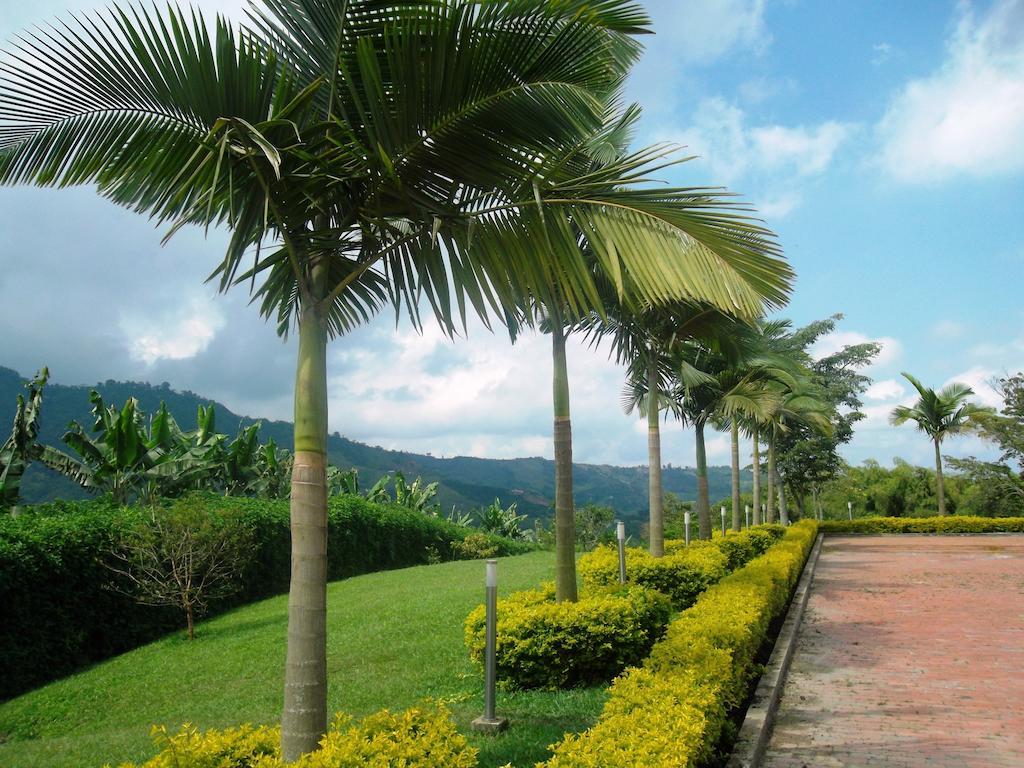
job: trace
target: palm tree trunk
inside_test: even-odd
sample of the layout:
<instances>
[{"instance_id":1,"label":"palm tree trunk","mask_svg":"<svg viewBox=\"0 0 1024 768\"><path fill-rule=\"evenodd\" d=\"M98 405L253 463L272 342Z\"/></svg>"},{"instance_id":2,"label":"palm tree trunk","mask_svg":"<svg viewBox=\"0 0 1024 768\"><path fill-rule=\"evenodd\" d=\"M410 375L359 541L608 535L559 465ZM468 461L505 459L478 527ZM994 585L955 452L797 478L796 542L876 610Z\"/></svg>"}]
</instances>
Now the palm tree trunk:
<instances>
[{"instance_id":1,"label":"palm tree trunk","mask_svg":"<svg viewBox=\"0 0 1024 768\"><path fill-rule=\"evenodd\" d=\"M703 421L696 421L694 425L696 444L697 503L696 505L699 529L699 538L703 540L709 540L712 536L707 470L706 452L704 434L704 425Z\"/></svg>"},{"instance_id":2,"label":"palm tree trunk","mask_svg":"<svg viewBox=\"0 0 1024 768\"><path fill-rule=\"evenodd\" d=\"M755 424L752 433L752 443L753 447L752 456L753 492L753 522L754 526L763 524L761 508L761 470L759 440L759 430Z\"/></svg>"},{"instance_id":3,"label":"palm tree trunk","mask_svg":"<svg viewBox=\"0 0 1024 768\"><path fill-rule=\"evenodd\" d=\"M732 529L738 532L741 528L740 503L741 505L740 492L739 444L739 427L734 417L731 427L731 449L732 489Z\"/></svg>"},{"instance_id":4,"label":"palm tree trunk","mask_svg":"<svg viewBox=\"0 0 1024 768\"><path fill-rule=\"evenodd\" d=\"M568 379L564 330L559 318L552 317L554 440L555 496L556 601L577 601L577 583L575 563L575 532L573 488L572 444Z\"/></svg>"},{"instance_id":5,"label":"palm tree trunk","mask_svg":"<svg viewBox=\"0 0 1024 768\"><path fill-rule=\"evenodd\" d=\"M322 319L313 307L306 306L302 310L299 322L299 345L295 393L294 460L291 484L291 571L284 705L281 730L281 750L285 762L294 762L302 755L316 749L327 725L326 638L327 524L326 465L327 413L326 329Z\"/></svg>"},{"instance_id":6,"label":"palm tree trunk","mask_svg":"<svg viewBox=\"0 0 1024 768\"><path fill-rule=\"evenodd\" d=\"M940 443L938 439L934 440L936 467L937 493L938 499L938 514L943 517L947 514L945 501L944 486L944 481L940 448Z\"/></svg>"},{"instance_id":7,"label":"palm tree trunk","mask_svg":"<svg viewBox=\"0 0 1024 768\"><path fill-rule=\"evenodd\" d=\"M784 525L789 525L790 522L789 517L784 483L776 461L774 462L775 482L778 495L780 522ZM771 449L774 456L774 444Z\"/></svg>"},{"instance_id":8,"label":"palm tree trunk","mask_svg":"<svg viewBox=\"0 0 1024 768\"><path fill-rule=\"evenodd\" d=\"M812 487L812 493L815 517L819 521L823 519L819 497L819 492L817 484L813 484Z\"/></svg>"},{"instance_id":9,"label":"palm tree trunk","mask_svg":"<svg viewBox=\"0 0 1024 768\"><path fill-rule=\"evenodd\" d=\"M656 359L653 350L650 355L648 374L648 436L649 458L649 545L651 554L657 558L664 555L664 526L660 439L658 381Z\"/></svg>"},{"instance_id":10,"label":"palm tree trunk","mask_svg":"<svg viewBox=\"0 0 1024 768\"><path fill-rule=\"evenodd\" d=\"M775 477L776 473L775 460L775 444L773 431L769 429L768 440L767 494L766 507L766 522L770 524L774 523L775 519Z\"/></svg>"}]
</instances>

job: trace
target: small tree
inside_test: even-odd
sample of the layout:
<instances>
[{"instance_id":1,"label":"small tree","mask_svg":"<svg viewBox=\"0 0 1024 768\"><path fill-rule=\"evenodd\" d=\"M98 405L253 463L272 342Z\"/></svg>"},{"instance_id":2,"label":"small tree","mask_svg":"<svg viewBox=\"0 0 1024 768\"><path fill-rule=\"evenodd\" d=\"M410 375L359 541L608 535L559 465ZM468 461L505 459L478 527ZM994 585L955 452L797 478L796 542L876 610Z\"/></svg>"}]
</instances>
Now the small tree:
<instances>
[{"instance_id":1,"label":"small tree","mask_svg":"<svg viewBox=\"0 0 1024 768\"><path fill-rule=\"evenodd\" d=\"M155 508L124 531L112 552L113 560L109 567L122 577L111 586L116 590L131 596L144 605L177 607L184 613L189 639L194 639L194 618L206 611L211 601L229 596L240 589L238 576L250 561L253 537L252 531L232 515L213 517L204 509L200 499L191 496L166 509Z\"/></svg>"},{"instance_id":2,"label":"small tree","mask_svg":"<svg viewBox=\"0 0 1024 768\"><path fill-rule=\"evenodd\" d=\"M612 507L589 503L575 510L575 540L577 545L585 551L590 551L598 545L609 531L610 527L614 521L615 512Z\"/></svg>"},{"instance_id":3,"label":"small tree","mask_svg":"<svg viewBox=\"0 0 1024 768\"><path fill-rule=\"evenodd\" d=\"M938 504L938 514L943 517L946 513L946 504L940 443L948 436L960 434L977 428L982 421L994 413L995 409L979 406L967 400L975 392L967 385L956 381L937 391L926 387L905 371L902 375L918 390L919 397L913 406L898 406L891 411L890 422L897 427L911 420L933 441L935 455Z\"/></svg>"}]
</instances>

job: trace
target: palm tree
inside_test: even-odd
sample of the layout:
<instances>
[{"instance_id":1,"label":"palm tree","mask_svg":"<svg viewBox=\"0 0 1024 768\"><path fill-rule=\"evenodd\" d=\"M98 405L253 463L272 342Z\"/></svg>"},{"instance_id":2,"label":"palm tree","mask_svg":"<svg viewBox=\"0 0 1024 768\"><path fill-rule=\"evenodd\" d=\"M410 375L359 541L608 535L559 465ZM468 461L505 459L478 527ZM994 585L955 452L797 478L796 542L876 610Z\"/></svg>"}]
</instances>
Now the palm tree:
<instances>
[{"instance_id":1,"label":"palm tree","mask_svg":"<svg viewBox=\"0 0 1024 768\"><path fill-rule=\"evenodd\" d=\"M831 405L825 401L812 383L809 372L805 370L790 383L777 385L778 397L774 408L762 423L767 434L768 450L768 476L767 523L774 523L774 501L778 499L780 523L787 526L790 522L783 480L776 461L778 437L787 432L796 424L801 424L831 435L833 413Z\"/></svg>"},{"instance_id":2,"label":"palm tree","mask_svg":"<svg viewBox=\"0 0 1024 768\"><path fill-rule=\"evenodd\" d=\"M995 409L977 405L967 400L975 393L970 386L957 382L950 383L937 392L925 386L911 374L905 372L901 373L920 394L913 406L897 406L891 411L890 422L894 427L913 420L919 429L929 436L934 445L938 503L938 513L941 517L947 514L945 500L943 471L940 445L946 437L963 433L977 428L984 418L995 413Z\"/></svg>"},{"instance_id":3,"label":"palm tree","mask_svg":"<svg viewBox=\"0 0 1024 768\"><path fill-rule=\"evenodd\" d=\"M602 305L584 255L590 248L602 272L617 286L628 272L641 299L654 303L673 299L689 286L693 269L716 257L717 279L704 283L704 291L748 314L785 299L791 275L768 232L704 190L660 189L640 184L666 153L646 150L583 175L570 159L606 119L609 95L616 93L639 49L632 36L647 29L647 19L632 3L526 0L493 3L266 0L250 12L252 28L237 33L219 18L210 34L200 14L117 9L41 32L16 47L0 67L8 86L0 95L0 184L96 184L102 195L164 222L224 225L232 232L228 250L214 272L223 291L240 282L250 285L265 317L276 319L279 333L298 332L292 495L292 561L282 751L288 761L314 748L326 725L326 350L328 341L372 317L387 302L403 306L418 324L422 297L448 332L466 323L467 305L486 320L534 297L548 307L567 304L577 316Z\"/></svg>"},{"instance_id":4,"label":"palm tree","mask_svg":"<svg viewBox=\"0 0 1024 768\"><path fill-rule=\"evenodd\" d=\"M749 356L751 352L749 326L725 320L718 327L701 338L679 344L674 351L678 371L677 386L673 393L674 410L683 422L694 428L698 494L696 506L700 538L710 539L712 529L708 487L705 430L709 423L720 425L730 423L733 434L733 521L735 529L739 528L738 424L740 418L764 419L775 405L774 395L759 377L762 370ZM749 370L742 367L745 359L751 364Z\"/></svg>"}]
</instances>

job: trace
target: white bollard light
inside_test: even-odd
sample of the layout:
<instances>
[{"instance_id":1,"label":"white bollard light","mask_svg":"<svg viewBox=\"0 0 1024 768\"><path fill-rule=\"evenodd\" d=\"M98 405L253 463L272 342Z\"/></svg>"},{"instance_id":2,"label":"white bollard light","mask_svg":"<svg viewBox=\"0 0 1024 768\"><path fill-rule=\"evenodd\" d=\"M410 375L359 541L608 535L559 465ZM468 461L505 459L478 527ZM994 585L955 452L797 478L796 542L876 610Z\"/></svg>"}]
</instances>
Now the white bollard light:
<instances>
[{"instance_id":1,"label":"white bollard light","mask_svg":"<svg viewBox=\"0 0 1024 768\"><path fill-rule=\"evenodd\" d=\"M745 505L745 527L748 528L750 527L750 509L749 505Z\"/></svg>"},{"instance_id":2,"label":"white bollard light","mask_svg":"<svg viewBox=\"0 0 1024 768\"><path fill-rule=\"evenodd\" d=\"M688 511L684 511L685 544L688 546L690 542L691 513Z\"/></svg>"},{"instance_id":3,"label":"white bollard light","mask_svg":"<svg viewBox=\"0 0 1024 768\"><path fill-rule=\"evenodd\" d=\"M849 520L853 521L852 510L852 502L848 501L848 512Z\"/></svg>"},{"instance_id":4,"label":"white bollard light","mask_svg":"<svg viewBox=\"0 0 1024 768\"><path fill-rule=\"evenodd\" d=\"M722 535L725 536L726 534L726 509L725 506L721 507L721 513Z\"/></svg>"},{"instance_id":5,"label":"white bollard light","mask_svg":"<svg viewBox=\"0 0 1024 768\"><path fill-rule=\"evenodd\" d=\"M626 567L625 544L626 535L625 532L625 525L624 521L617 521L617 535L619 563L619 576L620 584L626 584Z\"/></svg>"},{"instance_id":6,"label":"white bollard light","mask_svg":"<svg viewBox=\"0 0 1024 768\"><path fill-rule=\"evenodd\" d=\"M497 597L497 560L492 559L486 561L486 571L485 668L485 703L484 714L472 722L471 726L474 730L486 733L495 733L505 730L508 726L508 719L496 717L496 629Z\"/></svg>"}]
</instances>

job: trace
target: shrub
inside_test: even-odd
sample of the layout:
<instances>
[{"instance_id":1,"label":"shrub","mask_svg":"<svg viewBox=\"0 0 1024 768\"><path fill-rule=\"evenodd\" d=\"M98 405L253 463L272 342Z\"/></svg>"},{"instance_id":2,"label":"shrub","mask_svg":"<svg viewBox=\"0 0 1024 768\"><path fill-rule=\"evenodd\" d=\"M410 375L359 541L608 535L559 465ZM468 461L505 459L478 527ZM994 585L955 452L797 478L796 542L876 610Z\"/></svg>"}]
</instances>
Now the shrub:
<instances>
[{"instance_id":1,"label":"shrub","mask_svg":"<svg viewBox=\"0 0 1024 768\"><path fill-rule=\"evenodd\" d=\"M663 633L671 612L668 599L653 590L634 585L594 591L575 602L556 603L553 584L545 584L541 589L514 593L498 603L496 664L498 677L507 687L555 689L606 682L629 666L640 662ZM471 657L479 663L483 660L485 637L485 606L480 606L468 615L465 626L465 638Z\"/></svg>"},{"instance_id":2,"label":"shrub","mask_svg":"<svg viewBox=\"0 0 1024 768\"><path fill-rule=\"evenodd\" d=\"M482 533L474 533L468 535L460 542L455 542L454 549L458 559L476 559L491 558L496 557L500 547Z\"/></svg>"},{"instance_id":3,"label":"shrub","mask_svg":"<svg viewBox=\"0 0 1024 768\"><path fill-rule=\"evenodd\" d=\"M710 762L732 709L741 704L757 667L755 661L759 649L766 643L771 624L785 609L816 536L817 526L813 521L803 521L789 528L779 543L711 588L671 625L664 639L655 646L643 668L630 669L611 686L608 700L597 725L582 734L570 734L554 746L554 756L544 764L550 768L582 768L599 765L608 768L659 768L667 765L690 768Z\"/></svg>"},{"instance_id":4,"label":"shrub","mask_svg":"<svg viewBox=\"0 0 1024 768\"><path fill-rule=\"evenodd\" d=\"M666 555L657 559L641 548L627 548L627 581L657 590L670 597L674 608L683 610L690 606L710 585L716 583L729 571L741 566L752 558L761 554L784 534L782 526L763 526L738 533L730 532L724 537L719 534L711 541L694 541L687 547L682 540L670 540L665 542ZM587 587L617 585L619 577L617 549L613 547L601 547L580 558L578 569Z\"/></svg>"},{"instance_id":5,"label":"shrub","mask_svg":"<svg viewBox=\"0 0 1024 768\"><path fill-rule=\"evenodd\" d=\"M884 534L890 533L945 534L995 533L1002 532L1024 533L1024 517L995 518L951 515L920 518L870 517L847 520L828 521L821 523L821 530L826 533L840 534L845 533Z\"/></svg>"},{"instance_id":6,"label":"shrub","mask_svg":"<svg viewBox=\"0 0 1024 768\"><path fill-rule=\"evenodd\" d=\"M4 620L0 625L0 698L10 697L33 686L61 677L81 666L130 650L177 627L179 618L173 609L139 605L131 598L104 588L112 579L110 553L120 539L148 513L144 509L117 506L105 499L82 502L63 502L29 508L17 517L0 515L0 599ZM335 580L370 572L470 556L458 547L472 531L447 521L394 505L378 505L356 496L348 495L329 499L328 534L328 579ZM251 532L252 558L240 574L240 592L210 604L210 613L287 591L290 571L289 502L202 495L191 498L212 517L231 517ZM486 540L499 557L529 551L531 545L487 535Z\"/></svg>"},{"instance_id":7,"label":"shrub","mask_svg":"<svg viewBox=\"0 0 1024 768\"><path fill-rule=\"evenodd\" d=\"M677 550L658 558L652 556L647 550L640 548L626 548L627 582L655 590L669 597L674 608L678 610L689 606L711 584L716 582L725 575L727 559L718 548L708 545L695 545L688 548ZM617 585L619 580L618 552L614 547L602 546L583 556L579 561L578 569L585 587L590 589Z\"/></svg>"},{"instance_id":8,"label":"shrub","mask_svg":"<svg viewBox=\"0 0 1024 768\"><path fill-rule=\"evenodd\" d=\"M457 768L476 768L476 752L456 730L448 711L440 705L421 708L413 708L397 715L384 710L355 723L348 715L339 714L320 743L320 748L292 764L296 768L386 768L393 766L408 768L434 768L439 765ZM200 731L186 724L178 734L169 737L165 728L153 727L153 736L160 753L140 766L125 762L118 768L282 768L279 728L244 726L222 730Z\"/></svg>"}]
</instances>

